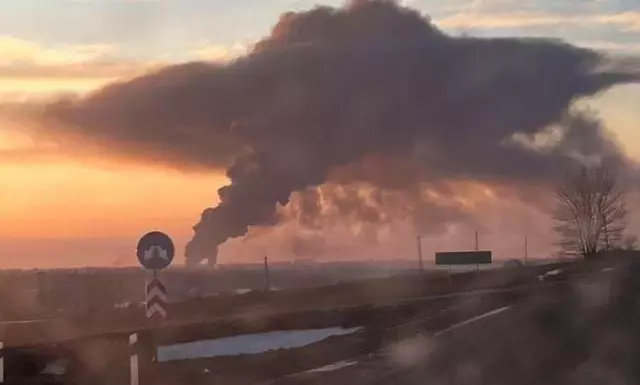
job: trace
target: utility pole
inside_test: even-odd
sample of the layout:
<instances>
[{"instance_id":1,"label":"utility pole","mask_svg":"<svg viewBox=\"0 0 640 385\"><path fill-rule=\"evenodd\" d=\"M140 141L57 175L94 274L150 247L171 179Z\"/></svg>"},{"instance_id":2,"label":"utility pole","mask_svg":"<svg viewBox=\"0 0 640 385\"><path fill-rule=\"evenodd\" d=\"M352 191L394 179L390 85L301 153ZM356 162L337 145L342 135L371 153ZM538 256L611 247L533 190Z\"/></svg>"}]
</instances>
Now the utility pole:
<instances>
[{"instance_id":1,"label":"utility pole","mask_svg":"<svg viewBox=\"0 0 640 385\"><path fill-rule=\"evenodd\" d=\"M265 280L266 290L268 293L270 290L270 280L268 262L268 258L266 255L264 258Z\"/></svg>"},{"instance_id":2,"label":"utility pole","mask_svg":"<svg viewBox=\"0 0 640 385\"><path fill-rule=\"evenodd\" d=\"M524 241L524 264L527 265L528 263L528 238L525 234Z\"/></svg>"},{"instance_id":3,"label":"utility pole","mask_svg":"<svg viewBox=\"0 0 640 385\"><path fill-rule=\"evenodd\" d=\"M475 233L475 251L478 252L479 250L479 243L478 234L478 230L476 230ZM477 264L476 265L476 271L478 275L480 271L480 270L479 266L481 265Z\"/></svg>"},{"instance_id":4,"label":"utility pole","mask_svg":"<svg viewBox=\"0 0 640 385\"><path fill-rule=\"evenodd\" d=\"M421 236L417 236L417 248L419 264L419 267L421 274L424 274L424 267L422 255L422 249Z\"/></svg>"}]
</instances>

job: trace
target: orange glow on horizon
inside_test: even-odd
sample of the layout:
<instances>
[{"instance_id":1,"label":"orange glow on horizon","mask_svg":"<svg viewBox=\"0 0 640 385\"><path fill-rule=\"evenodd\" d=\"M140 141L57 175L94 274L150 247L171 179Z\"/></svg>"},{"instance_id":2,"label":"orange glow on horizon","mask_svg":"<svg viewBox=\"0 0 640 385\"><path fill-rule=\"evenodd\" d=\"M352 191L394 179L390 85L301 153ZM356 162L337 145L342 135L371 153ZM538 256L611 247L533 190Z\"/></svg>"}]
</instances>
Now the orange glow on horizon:
<instances>
[{"instance_id":1,"label":"orange glow on horizon","mask_svg":"<svg viewBox=\"0 0 640 385\"><path fill-rule=\"evenodd\" d=\"M0 95L27 95L32 97L36 95L48 96L66 92L83 93L87 93L118 79L118 78L58 78L36 78L21 79L0 78Z\"/></svg>"},{"instance_id":2,"label":"orange glow on horizon","mask_svg":"<svg viewBox=\"0 0 640 385\"><path fill-rule=\"evenodd\" d=\"M58 162L60 163L18 165L0 164L0 236L11 238L55 238L116 237L129 236L151 228L162 228L177 234L190 234L192 225L196 223L203 208L217 203L217 189L226 183L226 178L219 174L186 174L166 169L145 167L128 167L121 165L109 169L73 162Z\"/></svg>"}]
</instances>

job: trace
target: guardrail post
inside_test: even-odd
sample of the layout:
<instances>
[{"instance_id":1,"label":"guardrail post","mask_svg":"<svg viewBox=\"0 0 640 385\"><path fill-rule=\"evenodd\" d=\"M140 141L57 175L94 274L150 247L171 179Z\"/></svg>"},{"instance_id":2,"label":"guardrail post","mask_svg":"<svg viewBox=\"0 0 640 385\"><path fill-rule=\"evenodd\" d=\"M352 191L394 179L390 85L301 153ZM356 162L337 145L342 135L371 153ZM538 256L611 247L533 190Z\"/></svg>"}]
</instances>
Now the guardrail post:
<instances>
[{"instance_id":1,"label":"guardrail post","mask_svg":"<svg viewBox=\"0 0 640 385\"><path fill-rule=\"evenodd\" d=\"M6 336L7 334L5 330L6 326L4 324L0 329L0 384L2 384L6 383L5 364L6 349L5 351Z\"/></svg>"},{"instance_id":2,"label":"guardrail post","mask_svg":"<svg viewBox=\"0 0 640 385\"><path fill-rule=\"evenodd\" d=\"M130 359L130 385L139 385L140 376L139 359L139 348L138 333L133 333L129 335Z\"/></svg>"},{"instance_id":3,"label":"guardrail post","mask_svg":"<svg viewBox=\"0 0 640 385\"><path fill-rule=\"evenodd\" d=\"M0 384L6 383L5 382L5 370L4 357L5 353L4 346L4 341L0 341Z\"/></svg>"},{"instance_id":4,"label":"guardrail post","mask_svg":"<svg viewBox=\"0 0 640 385\"><path fill-rule=\"evenodd\" d=\"M151 385L153 382L153 376L155 351L156 349L150 332L146 331L142 331L140 332L136 332L129 335L130 359L129 368L130 366L130 380L129 385Z\"/></svg>"}]
</instances>

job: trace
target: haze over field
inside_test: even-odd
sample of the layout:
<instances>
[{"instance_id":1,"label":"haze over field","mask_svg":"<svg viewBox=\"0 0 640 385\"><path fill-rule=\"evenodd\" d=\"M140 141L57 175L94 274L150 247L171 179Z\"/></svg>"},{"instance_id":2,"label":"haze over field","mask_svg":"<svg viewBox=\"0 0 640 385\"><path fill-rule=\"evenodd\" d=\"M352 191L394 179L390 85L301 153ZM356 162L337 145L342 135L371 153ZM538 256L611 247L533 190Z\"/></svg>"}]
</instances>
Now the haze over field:
<instances>
[{"instance_id":1,"label":"haze over field","mask_svg":"<svg viewBox=\"0 0 640 385\"><path fill-rule=\"evenodd\" d=\"M412 258L417 233L425 236L425 251L472 248L474 230L480 229L482 247L493 249L498 257L521 256L523 235L529 236L530 256L545 256L553 251L549 191L556 179L573 161L605 157L627 166L634 177L640 153L637 125L640 120L633 101L640 97L638 59L620 60L639 51L630 42L640 36L640 14L630 5L605 2L573 4L571 9L545 2L530 5L524 13L509 1L435 4L417 0L405 6L385 1L356 1L337 8L313 8L307 2L254 4L256 19L247 17L248 0L222 6L189 1L121 2L99 0L72 4L53 12L54 20L108 19L117 13L121 20L148 20L141 30L99 30L87 23L74 26L85 31L82 39L68 33L60 23L31 31L26 21L0 19L0 86L3 146L0 155L0 179L3 183L2 226L5 266L42 266L134 264L133 247L140 233L158 228L175 235L181 255L202 210L207 207L188 250L192 263L219 253L221 263L259 260L266 252L274 259L305 257L324 259ZM562 38L570 43L528 38L524 36ZM21 5L11 5L15 14L28 17ZM204 21L197 7L206 7L211 19ZM187 48L189 40L204 43ZM60 92L74 92L77 96L60 96ZM44 4L37 11L50 12Z\"/></svg>"}]
</instances>

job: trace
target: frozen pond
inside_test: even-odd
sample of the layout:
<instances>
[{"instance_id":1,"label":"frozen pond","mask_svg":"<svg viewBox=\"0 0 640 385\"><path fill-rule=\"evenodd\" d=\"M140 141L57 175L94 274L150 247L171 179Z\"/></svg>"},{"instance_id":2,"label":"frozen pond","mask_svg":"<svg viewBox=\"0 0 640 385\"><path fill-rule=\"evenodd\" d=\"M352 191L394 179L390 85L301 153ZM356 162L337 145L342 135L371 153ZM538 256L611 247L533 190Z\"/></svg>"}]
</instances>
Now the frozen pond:
<instances>
[{"instance_id":1,"label":"frozen pond","mask_svg":"<svg viewBox=\"0 0 640 385\"><path fill-rule=\"evenodd\" d=\"M361 328L344 329L335 327L335 328L300 330L266 332L268 333L247 334L229 337L163 346L158 347L158 361L162 362L185 359L207 358L219 356L226 356L246 354L257 354L272 350L301 347L309 345L332 336L346 335L356 332Z\"/></svg>"}]
</instances>

